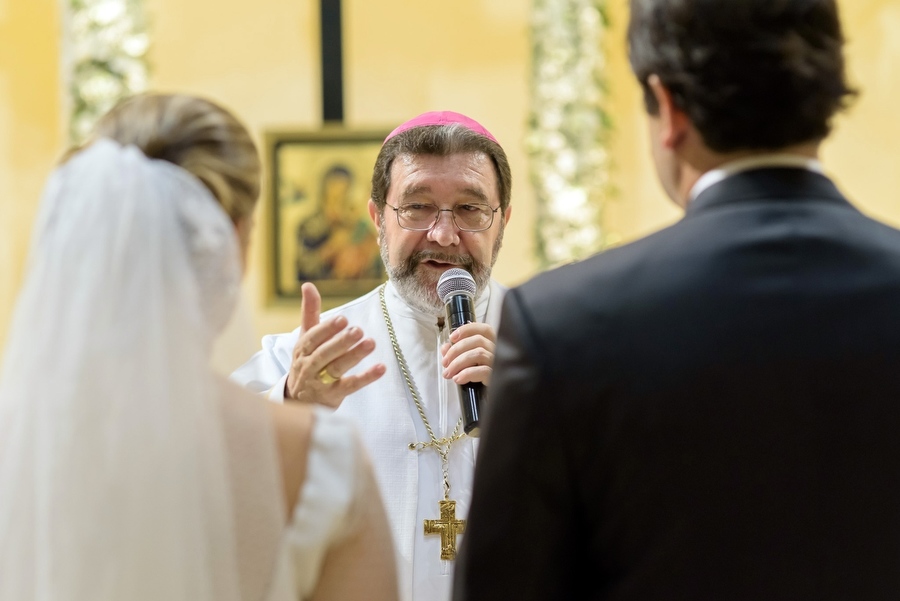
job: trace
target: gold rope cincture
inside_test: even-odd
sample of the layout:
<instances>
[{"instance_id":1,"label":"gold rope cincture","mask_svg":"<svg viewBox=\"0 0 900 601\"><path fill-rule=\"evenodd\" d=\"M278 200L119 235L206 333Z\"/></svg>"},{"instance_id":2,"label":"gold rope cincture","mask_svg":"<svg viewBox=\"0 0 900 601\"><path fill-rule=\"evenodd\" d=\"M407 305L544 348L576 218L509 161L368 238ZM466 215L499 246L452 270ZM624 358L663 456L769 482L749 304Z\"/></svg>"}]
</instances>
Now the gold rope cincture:
<instances>
[{"instance_id":1,"label":"gold rope cincture","mask_svg":"<svg viewBox=\"0 0 900 601\"><path fill-rule=\"evenodd\" d=\"M443 477L444 499L439 502L440 519L424 520L424 535L440 534L441 538L441 552L440 556L442 560L454 560L457 553L457 536L465 531L466 521L455 517L456 501L450 499L449 462L449 452L453 443L463 437L461 416L449 437L437 438L434 433L426 416L403 354L399 346L385 300L385 283L379 290L380 302L393 350L400 368L417 409L430 438L430 442L413 442L408 445L409 450L421 451L430 448L435 448L441 459Z\"/></svg>"}]
</instances>

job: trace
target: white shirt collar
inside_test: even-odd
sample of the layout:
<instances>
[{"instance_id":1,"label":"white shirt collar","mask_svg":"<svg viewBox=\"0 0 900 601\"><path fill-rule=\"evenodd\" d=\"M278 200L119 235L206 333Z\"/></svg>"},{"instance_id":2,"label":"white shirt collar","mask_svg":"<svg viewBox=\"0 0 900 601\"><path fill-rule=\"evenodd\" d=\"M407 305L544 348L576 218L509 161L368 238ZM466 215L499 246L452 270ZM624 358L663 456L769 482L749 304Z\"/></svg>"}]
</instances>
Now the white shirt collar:
<instances>
[{"instance_id":1,"label":"white shirt collar","mask_svg":"<svg viewBox=\"0 0 900 601\"><path fill-rule=\"evenodd\" d=\"M705 173L700 177L691 189L688 200L692 201L704 191L713 185L729 177L738 173L755 169L770 167L787 167L802 168L818 173L824 173L821 162L815 159L792 154L762 154L731 161Z\"/></svg>"}]
</instances>

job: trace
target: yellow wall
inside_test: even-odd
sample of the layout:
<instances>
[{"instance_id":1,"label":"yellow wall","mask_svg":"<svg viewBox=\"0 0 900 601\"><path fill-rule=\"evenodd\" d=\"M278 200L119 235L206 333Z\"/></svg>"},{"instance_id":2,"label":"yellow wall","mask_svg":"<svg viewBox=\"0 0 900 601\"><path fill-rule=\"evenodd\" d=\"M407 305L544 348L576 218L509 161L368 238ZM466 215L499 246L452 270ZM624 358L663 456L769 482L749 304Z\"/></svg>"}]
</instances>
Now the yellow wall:
<instances>
[{"instance_id":1,"label":"yellow wall","mask_svg":"<svg viewBox=\"0 0 900 601\"><path fill-rule=\"evenodd\" d=\"M57 0L0 0L0 344L5 338L16 292L20 284L31 226L45 176L56 159L63 139L60 115L59 56L59 25L57 17Z\"/></svg>"},{"instance_id":2,"label":"yellow wall","mask_svg":"<svg viewBox=\"0 0 900 601\"><path fill-rule=\"evenodd\" d=\"M507 148L514 171L513 214L495 274L500 281L513 286L534 274L537 265L532 257L535 212L523 143L528 109L530 0L459 0L450 4L401 0L344 0L345 36L345 125L359 129L389 128L417 113L438 109L460 110L483 122ZM262 145L262 132L279 127L317 128L320 123L317 0L144 0L152 29L151 74L154 89L200 93L218 100L238 112ZM58 0L0 0L0 341L5 332L42 183L63 146L59 85ZM900 73L891 67L900 62L900 0L842 0L851 77L863 94L851 111L837 119L835 132L823 150L826 168L863 210L900 226L900 206L893 198L900 181L892 150L900 136L893 99L900 97ZM681 213L664 197L651 166L639 89L629 71L623 42L628 0L608 0L613 26L605 42L612 94L609 103L616 130L611 146L617 195L609 200L606 212L608 227L623 243L677 220ZM294 328L300 314L297 307L267 306L264 291L269 205L264 195L242 305L217 355L218 364L227 371L257 348L260 334Z\"/></svg>"},{"instance_id":3,"label":"yellow wall","mask_svg":"<svg viewBox=\"0 0 900 601\"><path fill-rule=\"evenodd\" d=\"M624 243L656 230L678 219L682 213L665 195L658 182L651 159L640 87L633 78L627 58L625 32L628 16L628 0L609 0L608 5L611 28L603 46L608 58L608 81L612 93L608 103L615 129L610 148L613 164L613 177L616 193L608 202L605 212L607 228L613 241Z\"/></svg>"},{"instance_id":4,"label":"yellow wall","mask_svg":"<svg viewBox=\"0 0 900 601\"><path fill-rule=\"evenodd\" d=\"M900 144L900 121L897 108L900 96L900 24L900 0L846 0L841 3L848 41L847 52L851 81L862 93L850 110L836 119L834 133L823 149L824 164L846 195L868 214L900 228Z\"/></svg>"}]
</instances>

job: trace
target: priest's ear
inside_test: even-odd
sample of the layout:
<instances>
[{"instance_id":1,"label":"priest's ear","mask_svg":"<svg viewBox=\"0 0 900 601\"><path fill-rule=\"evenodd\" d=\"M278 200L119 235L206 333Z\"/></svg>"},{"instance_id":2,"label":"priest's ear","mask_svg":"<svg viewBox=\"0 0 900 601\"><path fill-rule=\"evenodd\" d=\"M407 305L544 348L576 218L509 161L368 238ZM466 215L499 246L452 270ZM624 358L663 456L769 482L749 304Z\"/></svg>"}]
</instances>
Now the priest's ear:
<instances>
[{"instance_id":1,"label":"priest's ear","mask_svg":"<svg viewBox=\"0 0 900 601\"><path fill-rule=\"evenodd\" d=\"M379 210L375 202L370 198L368 201L368 211L371 218L380 237L381 234L382 221L384 210Z\"/></svg>"}]
</instances>

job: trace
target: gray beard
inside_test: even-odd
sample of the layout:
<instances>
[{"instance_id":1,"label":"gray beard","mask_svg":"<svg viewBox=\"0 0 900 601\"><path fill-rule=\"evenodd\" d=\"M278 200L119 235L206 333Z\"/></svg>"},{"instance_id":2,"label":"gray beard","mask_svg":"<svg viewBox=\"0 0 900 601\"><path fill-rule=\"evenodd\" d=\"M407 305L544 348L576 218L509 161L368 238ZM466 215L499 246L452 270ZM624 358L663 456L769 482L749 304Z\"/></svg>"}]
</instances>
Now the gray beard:
<instances>
[{"instance_id":1,"label":"gray beard","mask_svg":"<svg viewBox=\"0 0 900 601\"><path fill-rule=\"evenodd\" d=\"M476 285L476 298L480 297L489 284L492 267L496 260L502 241L504 228L503 223L492 251L491 265L487 265L477 261L470 255L453 255L435 251L419 251L397 265L391 264L383 228L379 237L380 253L389 278L404 301L416 310L439 317L443 315L445 308L444 304L437 294L437 283L441 275L418 269L423 261L433 260L449 263L466 270L472 275Z\"/></svg>"}]
</instances>

